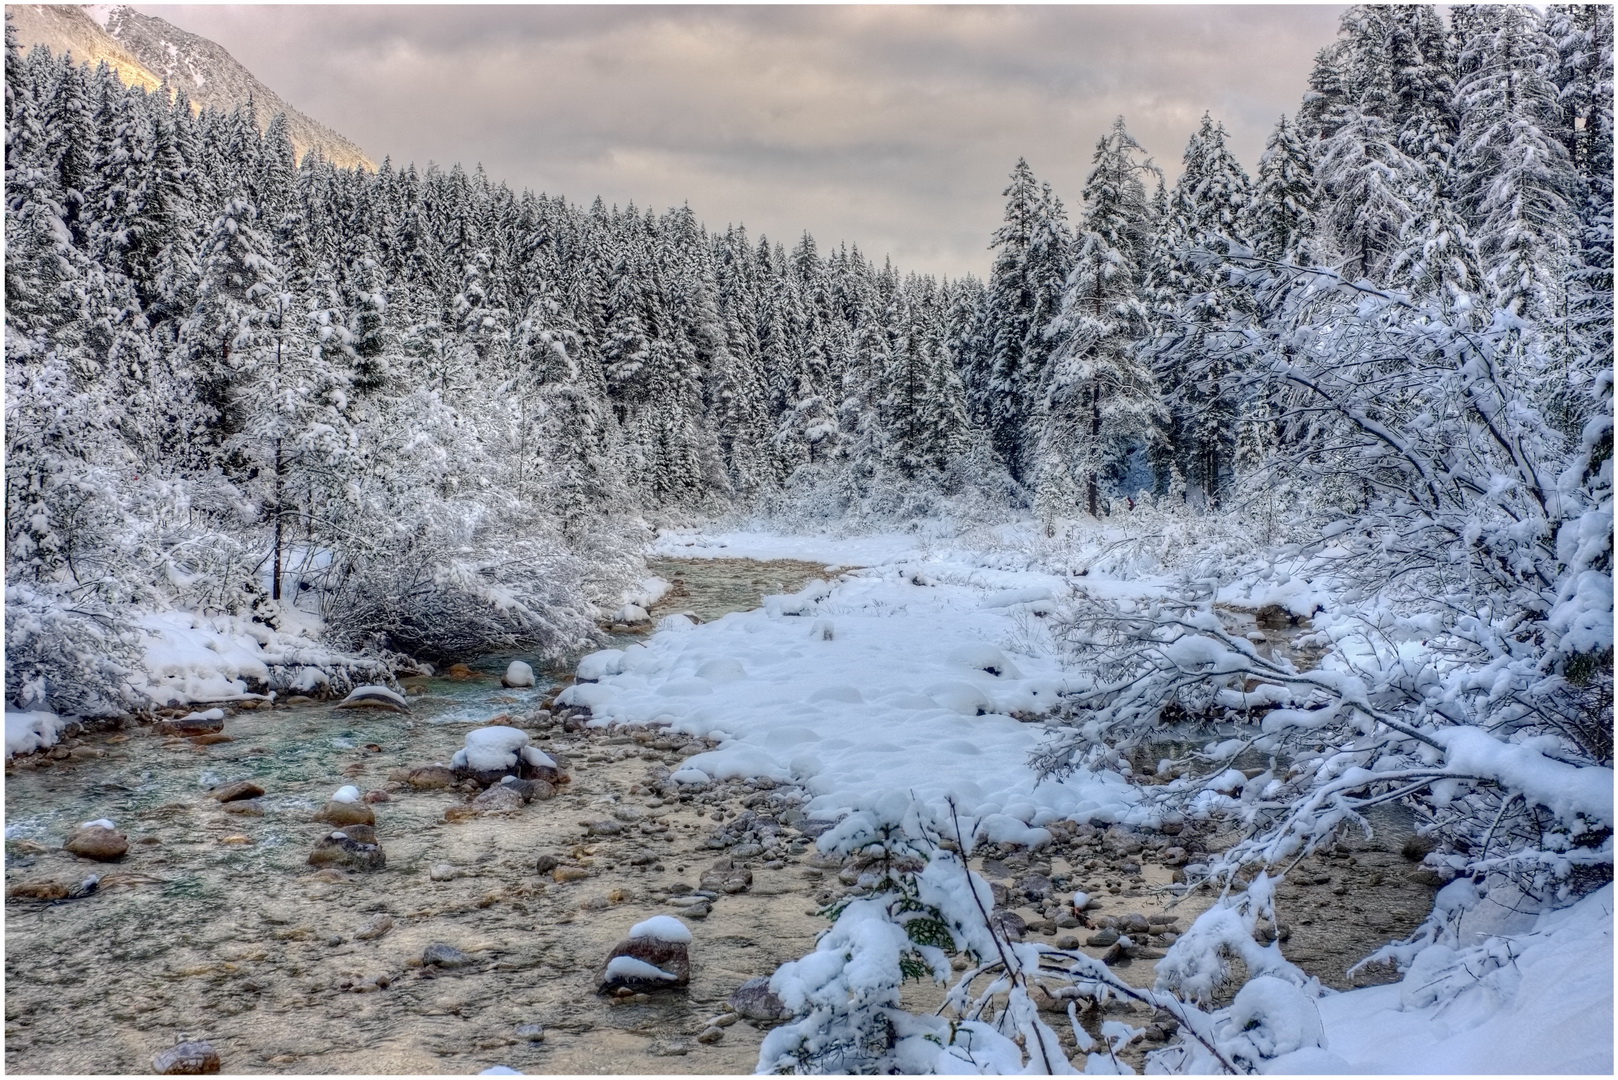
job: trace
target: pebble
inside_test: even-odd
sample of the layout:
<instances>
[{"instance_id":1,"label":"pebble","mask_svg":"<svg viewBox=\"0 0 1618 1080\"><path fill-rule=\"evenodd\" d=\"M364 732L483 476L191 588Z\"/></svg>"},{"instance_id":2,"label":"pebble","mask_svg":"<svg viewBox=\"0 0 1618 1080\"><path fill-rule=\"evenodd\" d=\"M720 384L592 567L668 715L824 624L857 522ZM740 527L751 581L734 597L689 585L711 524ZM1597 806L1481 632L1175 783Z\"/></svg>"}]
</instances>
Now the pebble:
<instances>
[{"instance_id":1,"label":"pebble","mask_svg":"<svg viewBox=\"0 0 1618 1080\"><path fill-rule=\"evenodd\" d=\"M555 856L547 854L538 857L536 861L536 871L541 874L549 873L555 870L560 864L560 860Z\"/></svg>"},{"instance_id":2,"label":"pebble","mask_svg":"<svg viewBox=\"0 0 1618 1080\"><path fill-rule=\"evenodd\" d=\"M1086 943L1092 947L1103 947L1110 946L1116 943L1120 936L1118 931L1109 927L1104 928L1089 936Z\"/></svg>"},{"instance_id":3,"label":"pebble","mask_svg":"<svg viewBox=\"0 0 1618 1080\"><path fill-rule=\"evenodd\" d=\"M519 1038L525 1039L530 1042L539 1042L545 1040L545 1029L540 1023L526 1023L517 1026L515 1033Z\"/></svg>"},{"instance_id":4,"label":"pebble","mask_svg":"<svg viewBox=\"0 0 1618 1080\"><path fill-rule=\"evenodd\" d=\"M433 866L430 871L430 879L434 881L452 881L458 876L458 869L451 864L441 863Z\"/></svg>"},{"instance_id":5,"label":"pebble","mask_svg":"<svg viewBox=\"0 0 1618 1080\"><path fill-rule=\"evenodd\" d=\"M265 816L265 810L263 805L255 800L246 800L226 802L223 806L224 813L246 816Z\"/></svg>"},{"instance_id":6,"label":"pebble","mask_svg":"<svg viewBox=\"0 0 1618 1080\"><path fill-rule=\"evenodd\" d=\"M700 1033L697 1037L697 1041L702 1044L709 1045L714 1044L720 1041L724 1038L725 1033L723 1029L717 1026L709 1026Z\"/></svg>"}]
</instances>

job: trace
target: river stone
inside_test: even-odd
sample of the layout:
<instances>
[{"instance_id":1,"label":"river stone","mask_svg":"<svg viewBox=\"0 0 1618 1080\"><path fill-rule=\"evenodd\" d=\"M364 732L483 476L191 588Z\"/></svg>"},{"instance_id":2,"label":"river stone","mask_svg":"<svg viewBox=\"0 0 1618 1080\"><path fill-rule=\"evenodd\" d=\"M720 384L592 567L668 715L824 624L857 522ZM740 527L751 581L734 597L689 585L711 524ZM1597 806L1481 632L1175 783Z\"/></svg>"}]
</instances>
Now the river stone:
<instances>
[{"instance_id":1,"label":"river stone","mask_svg":"<svg viewBox=\"0 0 1618 1080\"><path fill-rule=\"evenodd\" d=\"M152 1060L153 1072L160 1075L194 1075L219 1073L222 1064L218 1053L207 1041L187 1041L157 1053Z\"/></svg>"},{"instance_id":2,"label":"river stone","mask_svg":"<svg viewBox=\"0 0 1618 1080\"><path fill-rule=\"evenodd\" d=\"M524 806L526 801L520 792L505 784L495 784L475 797L469 806L480 813L506 812L519 810Z\"/></svg>"},{"instance_id":3,"label":"river stone","mask_svg":"<svg viewBox=\"0 0 1618 1080\"><path fill-rule=\"evenodd\" d=\"M560 865L560 861L556 856L547 854L538 857L536 861L536 871L541 874L546 874L552 872Z\"/></svg>"},{"instance_id":4,"label":"river stone","mask_svg":"<svg viewBox=\"0 0 1618 1080\"><path fill-rule=\"evenodd\" d=\"M478 676L469 666L464 663L456 663L449 666L444 673L445 677L458 680L471 679Z\"/></svg>"},{"instance_id":5,"label":"river stone","mask_svg":"<svg viewBox=\"0 0 1618 1080\"><path fill-rule=\"evenodd\" d=\"M405 698L387 687L378 685L367 685L355 688L336 708L344 709L373 708L409 714L410 708Z\"/></svg>"},{"instance_id":6,"label":"river stone","mask_svg":"<svg viewBox=\"0 0 1618 1080\"><path fill-rule=\"evenodd\" d=\"M59 900L67 898L71 890L67 884L52 880L19 883L8 887L6 893L7 899Z\"/></svg>"},{"instance_id":7,"label":"river stone","mask_svg":"<svg viewBox=\"0 0 1618 1080\"><path fill-rule=\"evenodd\" d=\"M228 814L247 816L264 816L265 810L262 804L256 800L248 799L228 802L222 805L224 812Z\"/></svg>"},{"instance_id":8,"label":"river stone","mask_svg":"<svg viewBox=\"0 0 1618 1080\"><path fill-rule=\"evenodd\" d=\"M991 913L991 924L1002 932L1009 939L1013 941L1021 941L1027 934L1028 926L1023 917L1014 911L1002 910L997 910Z\"/></svg>"},{"instance_id":9,"label":"river stone","mask_svg":"<svg viewBox=\"0 0 1618 1080\"><path fill-rule=\"evenodd\" d=\"M221 731L224 725L224 714L222 709L212 709L205 712L194 712L184 716L165 720L158 724L158 731L163 734L188 736L217 733Z\"/></svg>"},{"instance_id":10,"label":"river stone","mask_svg":"<svg viewBox=\"0 0 1618 1080\"><path fill-rule=\"evenodd\" d=\"M384 914L379 914L366 921L354 934L356 940L372 940L382 937L394 927L394 921L391 916Z\"/></svg>"},{"instance_id":11,"label":"river stone","mask_svg":"<svg viewBox=\"0 0 1618 1080\"><path fill-rule=\"evenodd\" d=\"M362 802L349 802L332 800L327 802L322 810L314 819L342 828L353 825L375 826L375 814L370 805Z\"/></svg>"},{"instance_id":12,"label":"river stone","mask_svg":"<svg viewBox=\"0 0 1618 1080\"><path fill-rule=\"evenodd\" d=\"M376 840L374 830L364 825L356 825L329 834L321 838L307 860L310 866L340 866L367 872L379 871L385 868L385 855Z\"/></svg>"},{"instance_id":13,"label":"river stone","mask_svg":"<svg viewBox=\"0 0 1618 1080\"><path fill-rule=\"evenodd\" d=\"M431 765L410 770L403 781L413 788L424 789L442 789L454 786L458 781L453 769L442 765Z\"/></svg>"},{"instance_id":14,"label":"river stone","mask_svg":"<svg viewBox=\"0 0 1618 1080\"><path fill-rule=\"evenodd\" d=\"M1092 947L1106 947L1115 944L1120 936L1117 930L1109 927L1097 931L1088 938L1086 944Z\"/></svg>"},{"instance_id":15,"label":"river stone","mask_svg":"<svg viewBox=\"0 0 1618 1080\"><path fill-rule=\"evenodd\" d=\"M444 882L454 880L458 875L458 871L452 864L441 863L433 866L430 871L430 877L431 881Z\"/></svg>"},{"instance_id":16,"label":"river stone","mask_svg":"<svg viewBox=\"0 0 1618 1080\"><path fill-rule=\"evenodd\" d=\"M83 858L106 862L119 860L126 854L129 846L127 835L101 825L92 824L80 827L68 839L64 845L64 849Z\"/></svg>"},{"instance_id":17,"label":"river stone","mask_svg":"<svg viewBox=\"0 0 1618 1080\"><path fill-rule=\"evenodd\" d=\"M531 780L520 779L514 776L508 776L503 778L498 786L517 793L522 799L524 803L530 802L537 798L548 798L554 795L554 786ZM550 794L541 796L540 791L542 785L550 790Z\"/></svg>"},{"instance_id":18,"label":"river stone","mask_svg":"<svg viewBox=\"0 0 1618 1080\"><path fill-rule=\"evenodd\" d=\"M753 879L752 871L747 868L737 866L732 859L726 857L718 860L699 878L699 887L704 890L728 893L739 893L745 891L751 886Z\"/></svg>"},{"instance_id":19,"label":"river stone","mask_svg":"<svg viewBox=\"0 0 1618 1080\"><path fill-rule=\"evenodd\" d=\"M365 803L373 804L391 801L391 796L388 791L379 789L374 789L366 792L362 798Z\"/></svg>"},{"instance_id":20,"label":"river stone","mask_svg":"<svg viewBox=\"0 0 1618 1080\"><path fill-rule=\"evenodd\" d=\"M473 959L457 948L441 942L435 942L428 945L422 954L422 965L453 969L467 966L473 963Z\"/></svg>"},{"instance_id":21,"label":"river stone","mask_svg":"<svg viewBox=\"0 0 1618 1080\"><path fill-rule=\"evenodd\" d=\"M622 989L640 992L686 987L690 978L690 961L687 943L644 937L623 939L609 954L598 976L598 993L606 994ZM628 957L642 962L674 976L671 980L653 978L643 979L621 974L607 976L607 968L617 957Z\"/></svg>"},{"instance_id":22,"label":"river stone","mask_svg":"<svg viewBox=\"0 0 1618 1080\"><path fill-rule=\"evenodd\" d=\"M730 995L728 1002L735 1011L746 1019L769 1022L787 1019L792 1015L777 995L769 988L769 976L757 976L746 981Z\"/></svg>"}]
</instances>

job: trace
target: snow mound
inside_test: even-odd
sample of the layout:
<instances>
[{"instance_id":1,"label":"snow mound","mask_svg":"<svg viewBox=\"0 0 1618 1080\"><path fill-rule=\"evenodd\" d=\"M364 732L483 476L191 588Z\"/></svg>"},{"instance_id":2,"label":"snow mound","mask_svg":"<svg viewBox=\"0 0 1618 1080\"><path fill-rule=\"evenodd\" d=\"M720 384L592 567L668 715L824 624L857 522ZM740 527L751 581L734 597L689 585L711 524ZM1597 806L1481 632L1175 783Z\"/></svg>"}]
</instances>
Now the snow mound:
<instances>
[{"instance_id":1,"label":"snow mound","mask_svg":"<svg viewBox=\"0 0 1618 1080\"><path fill-rule=\"evenodd\" d=\"M638 624L650 622L650 614L646 608L637 604L626 604L615 611L611 617L611 621L628 624Z\"/></svg>"},{"instance_id":2,"label":"snow mound","mask_svg":"<svg viewBox=\"0 0 1618 1080\"><path fill-rule=\"evenodd\" d=\"M58 735L67 722L54 713L41 711L17 711L8 706L5 712L6 734L6 756L9 758L19 753L29 753L54 746L58 740Z\"/></svg>"},{"instance_id":3,"label":"snow mound","mask_svg":"<svg viewBox=\"0 0 1618 1080\"><path fill-rule=\"evenodd\" d=\"M660 619L656 627L659 632L686 632L695 628L697 624L689 617L683 614L671 614Z\"/></svg>"},{"instance_id":4,"label":"snow mound","mask_svg":"<svg viewBox=\"0 0 1618 1080\"><path fill-rule=\"evenodd\" d=\"M950 652L949 659L952 664L982 672L992 676L1013 679L1020 679L1024 676L1006 657L1000 649L985 644L959 647Z\"/></svg>"},{"instance_id":5,"label":"snow mound","mask_svg":"<svg viewBox=\"0 0 1618 1080\"><path fill-rule=\"evenodd\" d=\"M531 688L535 686L535 676L532 667L525 662L513 660L507 667L503 680L503 685L510 688Z\"/></svg>"},{"instance_id":6,"label":"snow mound","mask_svg":"<svg viewBox=\"0 0 1618 1080\"><path fill-rule=\"evenodd\" d=\"M409 712L409 705L404 697L387 687L379 685L364 685L355 688L337 707L342 708L350 708L376 704L390 706L401 711Z\"/></svg>"},{"instance_id":7,"label":"snow mound","mask_svg":"<svg viewBox=\"0 0 1618 1080\"><path fill-rule=\"evenodd\" d=\"M626 956L614 957L608 964L605 973L607 979L659 980L666 981L676 980L676 976L641 960Z\"/></svg>"},{"instance_id":8,"label":"snow mound","mask_svg":"<svg viewBox=\"0 0 1618 1080\"><path fill-rule=\"evenodd\" d=\"M331 797L331 801L343 803L359 803L361 799L361 794L358 788L352 785L343 785Z\"/></svg>"},{"instance_id":9,"label":"snow mound","mask_svg":"<svg viewBox=\"0 0 1618 1080\"><path fill-rule=\"evenodd\" d=\"M507 726L496 725L472 730L465 735L465 746L451 758L452 767L470 769L477 772L487 772L516 767L519 753L528 748L530 739L526 732Z\"/></svg>"},{"instance_id":10,"label":"snow mound","mask_svg":"<svg viewBox=\"0 0 1618 1080\"><path fill-rule=\"evenodd\" d=\"M691 932L687 926L677 918L665 915L658 915L637 924L629 931L630 939L649 939L673 943L689 943L693 940Z\"/></svg>"},{"instance_id":11,"label":"snow mound","mask_svg":"<svg viewBox=\"0 0 1618 1080\"><path fill-rule=\"evenodd\" d=\"M1262 975L1247 982L1237 994L1232 1006L1229 1029L1234 1033L1226 1041L1226 1049L1250 1061L1273 1058L1305 1048L1323 1047L1325 1040L1323 1025L1315 1002L1296 986L1276 976Z\"/></svg>"},{"instance_id":12,"label":"snow mound","mask_svg":"<svg viewBox=\"0 0 1618 1080\"><path fill-rule=\"evenodd\" d=\"M608 649L589 654L581 659L576 670L576 678L580 681L598 681L609 676L619 674L624 670L624 651L615 649Z\"/></svg>"},{"instance_id":13,"label":"snow mound","mask_svg":"<svg viewBox=\"0 0 1618 1080\"><path fill-rule=\"evenodd\" d=\"M100 827L111 831L117 827L111 819L104 817L82 823L80 827L83 828Z\"/></svg>"}]
</instances>

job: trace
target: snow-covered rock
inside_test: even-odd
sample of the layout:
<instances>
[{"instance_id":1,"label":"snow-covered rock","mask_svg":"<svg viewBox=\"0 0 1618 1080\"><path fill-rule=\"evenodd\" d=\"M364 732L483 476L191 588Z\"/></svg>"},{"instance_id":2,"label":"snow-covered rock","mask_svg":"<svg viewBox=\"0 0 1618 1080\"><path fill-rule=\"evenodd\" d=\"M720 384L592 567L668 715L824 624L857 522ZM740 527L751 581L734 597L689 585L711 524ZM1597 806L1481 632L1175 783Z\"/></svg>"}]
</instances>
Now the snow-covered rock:
<instances>
[{"instance_id":1,"label":"snow-covered rock","mask_svg":"<svg viewBox=\"0 0 1618 1080\"><path fill-rule=\"evenodd\" d=\"M607 993L623 989L638 991L683 987L690 981L689 947L692 939L689 929L680 921L669 916L656 916L633 927L628 937L616 945L606 960L598 980L598 992Z\"/></svg>"},{"instance_id":2,"label":"snow-covered rock","mask_svg":"<svg viewBox=\"0 0 1618 1080\"><path fill-rule=\"evenodd\" d=\"M525 662L513 660L508 666L502 680L502 686L509 688L533 688L536 684L535 675L531 666Z\"/></svg>"},{"instance_id":3,"label":"snow-covered rock","mask_svg":"<svg viewBox=\"0 0 1618 1080\"><path fill-rule=\"evenodd\" d=\"M346 709L351 708L375 708L407 713L411 711L405 698L387 687L373 684L356 687L337 707Z\"/></svg>"},{"instance_id":4,"label":"snow-covered rock","mask_svg":"<svg viewBox=\"0 0 1618 1080\"><path fill-rule=\"evenodd\" d=\"M538 748L530 745L530 737L525 731L508 726L497 725L471 730L465 737L465 746L453 756L450 763L457 776L464 778L470 777L485 785L497 784L508 774L523 779L540 779L554 785L565 781L565 773L558 761Z\"/></svg>"},{"instance_id":5,"label":"snow-covered rock","mask_svg":"<svg viewBox=\"0 0 1618 1080\"><path fill-rule=\"evenodd\" d=\"M690 929L676 917L659 914L633 926L629 933L630 939L648 939L668 942L689 944L693 939Z\"/></svg>"}]
</instances>

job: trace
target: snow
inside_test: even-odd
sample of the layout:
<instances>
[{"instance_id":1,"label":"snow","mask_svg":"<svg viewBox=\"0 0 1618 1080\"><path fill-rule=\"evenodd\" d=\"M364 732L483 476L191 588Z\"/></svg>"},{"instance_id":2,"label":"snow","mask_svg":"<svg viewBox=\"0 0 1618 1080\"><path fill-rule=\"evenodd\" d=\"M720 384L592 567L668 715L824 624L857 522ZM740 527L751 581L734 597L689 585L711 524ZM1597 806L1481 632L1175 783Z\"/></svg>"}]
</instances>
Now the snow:
<instances>
[{"instance_id":1,"label":"snow","mask_svg":"<svg viewBox=\"0 0 1618 1080\"><path fill-rule=\"evenodd\" d=\"M948 796L1000 840L1040 843L1048 838L1039 825L1064 817L1101 821L1146 821L1148 814L1121 774L1102 771L1040 782L1027 760L1043 736L1041 725L1020 723L1010 713L1034 715L1055 706L1067 680L1036 617L1015 606L1067 590L1064 578L1036 569L1003 568L998 557L899 534L856 538L768 536L741 532L713 537L665 532L657 550L687 556L801 558L830 563L875 563L832 582L814 581L795 595L766 597L763 608L676 630L668 624L635 648L591 654L580 663L579 681L559 695L557 703L589 706L593 725L666 723L681 731L721 739L718 748L689 758L674 778L677 784L756 775L802 784L812 797L807 813L829 819L871 805L889 791L909 792L941 812ZM795 613L811 610L836 624L829 640ZM984 604L1015 593L1017 602Z\"/></svg>"},{"instance_id":2,"label":"snow","mask_svg":"<svg viewBox=\"0 0 1618 1080\"><path fill-rule=\"evenodd\" d=\"M1327 1050L1344 1065L1331 1071L1347 1073L1554 1074L1611 1074L1613 1070L1613 885L1608 885L1570 907L1542 914L1528 932L1507 939L1494 938L1460 950L1430 945L1400 983L1330 995L1317 1002ZM1274 1071L1302 1071L1306 1061L1281 1057L1272 1063Z\"/></svg>"},{"instance_id":3,"label":"snow","mask_svg":"<svg viewBox=\"0 0 1618 1080\"><path fill-rule=\"evenodd\" d=\"M691 932L687 926L677 918L665 915L658 915L637 924L629 931L630 939L649 939L673 943L689 943L693 940Z\"/></svg>"},{"instance_id":4,"label":"snow","mask_svg":"<svg viewBox=\"0 0 1618 1080\"><path fill-rule=\"evenodd\" d=\"M408 711L408 703L404 697L387 687L379 685L366 685L357 687L340 703L339 707L345 706L353 702L368 700L383 700Z\"/></svg>"},{"instance_id":5,"label":"snow","mask_svg":"<svg viewBox=\"0 0 1618 1080\"><path fill-rule=\"evenodd\" d=\"M581 659L576 670L576 678L581 681L598 681L606 676L618 674L623 671L624 651L616 649L608 649L589 654Z\"/></svg>"},{"instance_id":6,"label":"snow","mask_svg":"<svg viewBox=\"0 0 1618 1080\"><path fill-rule=\"evenodd\" d=\"M535 686L535 677L532 667L524 661L512 661L508 666L503 679L505 686L516 688Z\"/></svg>"},{"instance_id":7,"label":"snow","mask_svg":"<svg viewBox=\"0 0 1618 1080\"><path fill-rule=\"evenodd\" d=\"M5 711L6 739L6 754L8 758L20 753L29 753L54 746L59 733L68 722L51 712L15 710L8 705Z\"/></svg>"},{"instance_id":8,"label":"snow","mask_svg":"<svg viewBox=\"0 0 1618 1080\"><path fill-rule=\"evenodd\" d=\"M97 827L113 831L116 827L114 821L104 817L82 823L80 828L88 828Z\"/></svg>"},{"instance_id":9,"label":"snow","mask_svg":"<svg viewBox=\"0 0 1618 1080\"><path fill-rule=\"evenodd\" d=\"M464 748L456 752L451 761L452 766L482 772L516 767L519 753L529 749L529 735L518 728L495 725L472 730L466 734ZM555 765L547 756L545 761ZM525 754L525 759L532 761L531 757Z\"/></svg>"},{"instance_id":10,"label":"snow","mask_svg":"<svg viewBox=\"0 0 1618 1080\"><path fill-rule=\"evenodd\" d=\"M676 979L675 975L664 971L646 962L627 956L618 956L609 961L605 973L607 979L620 978L624 979L669 981Z\"/></svg>"},{"instance_id":11,"label":"snow","mask_svg":"<svg viewBox=\"0 0 1618 1080\"><path fill-rule=\"evenodd\" d=\"M345 785L337 790L331 797L331 801L343 803L359 803L362 797L358 787L351 785Z\"/></svg>"}]
</instances>

